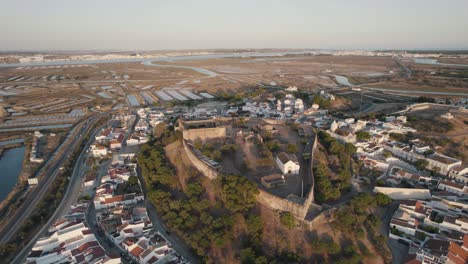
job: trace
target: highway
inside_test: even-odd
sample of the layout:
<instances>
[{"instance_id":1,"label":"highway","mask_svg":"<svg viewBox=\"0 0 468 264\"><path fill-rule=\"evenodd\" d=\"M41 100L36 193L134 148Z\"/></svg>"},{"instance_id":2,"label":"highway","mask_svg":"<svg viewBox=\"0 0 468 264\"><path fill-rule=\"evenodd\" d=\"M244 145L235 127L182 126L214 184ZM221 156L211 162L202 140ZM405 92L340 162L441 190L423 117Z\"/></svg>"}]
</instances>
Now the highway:
<instances>
[{"instance_id":1,"label":"highway","mask_svg":"<svg viewBox=\"0 0 468 264\"><path fill-rule=\"evenodd\" d=\"M412 72L406 65L402 63L399 57L394 57L394 59L395 61L402 70L405 75L406 78L410 78L412 74Z\"/></svg>"},{"instance_id":2,"label":"highway","mask_svg":"<svg viewBox=\"0 0 468 264\"><path fill-rule=\"evenodd\" d=\"M48 190L50 185L55 179L60 172L62 167L69 157L79 146L84 135L89 132L98 120L109 113L101 113L81 122L71 131L52 157L48 160L46 165L42 167L36 175L36 177L40 177L39 184L32 189L27 195L26 198L15 212L9 217L5 219L0 231L0 242L7 243L16 234L22 225L35 211L38 204L44 197ZM75 178L71 176L70 183L74 183ZM62 197L67 197L67 192L66 194Z\"/></svg>"},{"instance_id":3,"label":"highway","mask_svg":"<svg viewBox=\"0 0 468 264\"><path fill-rule=\"evenodd\" d=\"M43 225L40 231L29 241L27 245L23 247L12 262L13 263L23 263L32 248L38 239L44 235L48 229L57 219L66 214L72 204L76 202L80 193L81 186L84 180L83 176L87 169L86 165L87 157L87 151L94 140L94 136L98 133L100 129L106 125L103 125L98 128L94 129L94 131L90 134L90 138L81 152L74 165L73 171L67 188L64 194L61 202L55 211L53 215L49 219L47 223ZM92 124L100 118L91 121ZM101 114L100 117L101 117L107 114Z\"/></svg>"}]
</instances>

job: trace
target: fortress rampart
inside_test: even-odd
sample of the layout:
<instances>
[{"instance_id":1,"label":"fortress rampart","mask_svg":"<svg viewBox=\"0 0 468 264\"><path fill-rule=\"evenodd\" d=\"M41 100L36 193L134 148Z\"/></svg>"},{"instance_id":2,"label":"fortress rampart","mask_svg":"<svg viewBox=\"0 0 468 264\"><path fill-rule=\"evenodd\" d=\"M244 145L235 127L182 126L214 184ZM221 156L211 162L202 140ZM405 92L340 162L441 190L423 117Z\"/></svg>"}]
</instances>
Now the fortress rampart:
<instances>
[{"instance_id":1,"label":"fortress rampart","mask_svg":"<svg viewBox=\"0 0 468 264\"><path fill-rule=\"evenodd\" d=\"M203 140L217 138L225 138L230 136L231 130L229 126L216 126L217 120L205 120L205 124L201 121L182 121L180 125L183 135L183 147L189 159L196 169L198 169L202 174L210 179L215 179L222 176L217 170L201 160L195 154L189 141L199 139ZM308 180L311 184L310 190L303 199L296 197L298 199L287 199L279 197L259 188L260 193L257 197L258 202L272 209L291 212L293 215L299 219L304 220L310 207L314 201L314 185L313 168L314 154L317 144L317 136L315 136L311 149L311 153L307 170L303 177L311 177ZM207 124L215 125L213 127ZM267 120L270 124L271 120Z\"/></svg>"}]
</instances>

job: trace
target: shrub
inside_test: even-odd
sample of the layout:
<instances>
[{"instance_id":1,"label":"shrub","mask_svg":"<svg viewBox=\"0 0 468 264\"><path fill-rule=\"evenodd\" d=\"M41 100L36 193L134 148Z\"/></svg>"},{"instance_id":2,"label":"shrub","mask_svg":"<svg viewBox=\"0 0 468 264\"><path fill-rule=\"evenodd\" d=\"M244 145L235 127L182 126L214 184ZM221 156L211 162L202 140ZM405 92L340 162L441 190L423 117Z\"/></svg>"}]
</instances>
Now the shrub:
<instances>
[{"instance_id":1,"label":"shrub","mask_svg":"<svg viewBox=\"0 0 468 264\"><path fill-rule=\"evenodd\" d=\"M280 220L281 224L289 229L290 229L294 228L296 224L294 216L289 212L282 212L280 216Z\"/></svg>"}]
</instances>

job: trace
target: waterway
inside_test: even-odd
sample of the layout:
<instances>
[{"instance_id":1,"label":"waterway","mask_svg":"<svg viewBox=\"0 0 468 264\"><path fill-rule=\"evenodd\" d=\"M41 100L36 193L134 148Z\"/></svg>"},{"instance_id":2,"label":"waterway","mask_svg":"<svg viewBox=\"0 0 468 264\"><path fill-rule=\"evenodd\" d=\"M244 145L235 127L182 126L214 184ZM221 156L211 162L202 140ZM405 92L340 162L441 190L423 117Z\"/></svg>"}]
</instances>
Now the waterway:
<instances>
[{"instance_id":1,"label":"waterway","mask_svg":"<svg viewBox=\"0 0 468 264\"><path fill-rule=\"evenodd\" d=\"M74 126L71 124L58 124L56 125L46 125L40 126L22 127L14 128L0 129L0 133L5 132L24 131L29 131L47 129L61 129L68 128Z\"/></svg>"},{"instance_id":2,"label":"waterway","mask_svg":"<svg viewBox=\"0 0 468 264\"><path fill-rule=\"evenodd\" d=\"M354 85L350 83L347 77L342 76L338 75L334 75L335 78L338 84L339 83L340 85L349 86L354 86Z\"/></svg>"},{"instance_id":3,"label":"waterway","mask_svg":"<svg viewBox=\"0 0 468 264\"><path fill-rule=\"evenodd\" d=\"M175 56L169 56L150 58L124 58L104 60L84 60L56 61L38 62L24 63L4 64L0 64L0 67L22 67L45 66L58 66L63 65L86 64L93 64L116 63L135 62L139 62L146 63L156 61L163 61L167 62L189 60L211 59L218 58L260 57L276 57L288 55L296 55L307 54L311 52L307 50L302 51L273 52L256 52L234 53L199 55ZM170 65L164 65L164 67L170 67Z\"/></svg>"},{"instance_id":4,"label":"waterway","mask_svg":"<svg viewBox=\"0 0 468 264\"><path fill-rule=\"evenodd\" d=\"M13 140L2 141L0 142L0 146L10 145L22 143L26 140L23 139L11 139Z\"/></svg>"},{"instance_id":5,"label":"waterway","mask_svg":"<svg viewBox=\"0 0 468 264\"><path fill-rule=\"evenodd\" d=\"M414 62L418 64L422 64L437 65L443 66L468 67L468 64L457 64L441 63L437 61L439 60L434 59L420 58L416 58L415 60L414 58Z\"/></svg>"},{"instance_id":6,"label":"waterway","mask_svg":"<svg viewBox=\"0 0 468 264\"><path fill-rule=\"evenodd\" d=\"M15 185L17 183L20 172L21 173L23 158L24 160L25 149L24 145L21 147L13 148L4 150L4 151L0 158L0 202L4 200Z\"/></svg>"},{"instance_id":7,"label":"waterway","mask_svg":"<svg viewBox=\"0 0 468 264\"><path fill-rule=\"evenodd\" d=\"M207 69L197 67L185 66L174 65L160 64L156 64L151 61L145 61L142 63L146 66L164 67L169 68L167 67L174 68L190 69L200 73L208 76L209 77L215 77L217 74L214 72Z\"/></svg>"},{"instance_id":8,"label":"waterway","mask_svg":"<svg viewBox=\"0 0 468 264\"><path fill-rule=\"evenodd\" d=\"M441 95L445 95L464 96L468 96L468 93L467 93L459 92L461 93L453 92L442 92L444 91L438 92L431 91L417 90L403 90L387 88L378 88L372 87L362 86L363 89L371 90L375 91L392 92L404 94L422 94ZM335 76L337 83L341 84L341 85L353 87L354 85L349 82L348 78L343 76L335 75Z\"/></svg>"}]
</instances>

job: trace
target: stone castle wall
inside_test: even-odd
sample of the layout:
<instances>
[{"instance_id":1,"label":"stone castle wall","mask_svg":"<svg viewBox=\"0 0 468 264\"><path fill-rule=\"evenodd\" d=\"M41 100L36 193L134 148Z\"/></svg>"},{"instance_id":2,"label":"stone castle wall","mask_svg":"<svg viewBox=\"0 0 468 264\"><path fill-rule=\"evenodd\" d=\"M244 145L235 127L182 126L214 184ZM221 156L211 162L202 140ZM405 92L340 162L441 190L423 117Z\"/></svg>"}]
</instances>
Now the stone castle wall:
<instances>
[{"instance_id":1,"label":"stone castle wall","mask_svg":"<svg viewBox=\"0 0 468 264\"><path fill-rule=\"evenodd\" d=\"M300 219L304 219L305 214L304 213L304 209L303 205L299 204L277 196L270 193L264 190L260 189L259 188L260 193L257 197L257 202L270 208L276 210L286 211L290 212L295 216Z\"/></svg>"},{"instance_id":2,"label":"stone castle wall","mask_svg":"<svg viewBox=\"0 0 468 264\"><path fill-rule=\"evenodd\" d=\"M200 128L187 130L183 130L183 138L186 140L190 140L194 141L198 139L203 140L213 138L225 138L227 134L227 128L225 127L216 127L214 128Z\"/></svg>"},{"instance_id":3,"label":"stone castle wall","mask_svg":"<svg viewBox=\"0 0 468 264\"><path fill-rule=\"evenodd\" d=\"M218 171L217 171L203 162L195 156L190 147L187 143L186 140L183 140L183 146L186 153L189 159L192 164L196 168L205 176L212 180L217 178L219 175Z\"/></svg>"},{"instance_id":4,"label":"stone castle wall","mask_svg":"<svg viewBox=\"0 0 468 264\"><path fill-rule=\"evenodd\" d=\"M313 166L314 154L317 143L317 137L316 135L311 149L310 164L308 168L309 172L304 174L309 177L310 177L311 187L302 204L285 199L272 194L259 188L260 193L257 197L258 202L266 206L275 210L287 211L290 212L298 218L302 220L304 219L311 205L314 201L314 191ZM196 169L198 169L202 174L210 179L215 179L218 177L222 176L219 172L200 160L193 152L187 141L190 140L216 138L225 138L229 133L229 129L226 127L217 127L213 128L205 128L183 129L183 147L189 159Z\"/></svg>"}]
</instances>

